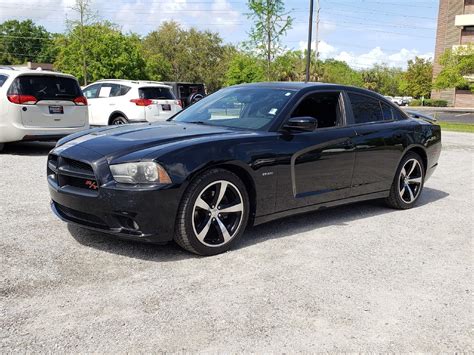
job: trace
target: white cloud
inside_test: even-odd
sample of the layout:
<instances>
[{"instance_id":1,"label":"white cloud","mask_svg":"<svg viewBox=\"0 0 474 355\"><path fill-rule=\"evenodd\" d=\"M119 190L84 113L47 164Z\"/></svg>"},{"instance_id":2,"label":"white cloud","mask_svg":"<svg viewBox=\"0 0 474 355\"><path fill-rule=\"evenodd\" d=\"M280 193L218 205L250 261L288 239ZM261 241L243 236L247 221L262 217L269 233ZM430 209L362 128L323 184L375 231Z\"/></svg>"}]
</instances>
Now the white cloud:
<instances>
[{"instance_id":1,"label":"white cloud","mask_svg":"<svg viewBox=\"0 0 474 355\"><path fill-rule=\"evenodd\" d=\"M338 53L337 49L333 46L324 41L319 41L319 45L318 50L320 58L323 59L333 58ZM299 49L304 52L307 48L307 42L301 41L299 43ZM312 40L311 46L313 52L316 48L316 42Z\"/></svg>"},{"instance_id":2,"label":"white cloud","mask_svg":"<svg viewBox=\"0 0 474 355\"><path fill-rule=\"evenodd\" d=\"M352 52L343 51L338 54L335 59L344 61L354 68L367 68L372 66L375 64L386 64L393 67L397 67L406 68L408 60L413 59L417 56L427 59L432 59L434 55L430 52L426 53L421 53L415 49L410 50L403 48L399 51L391 54L383 51L381 47L376 47L366 53L356 54Z\"/></svg>"},{"instance_id":3,"label":"white cloud","mask_svg":"<svg viewBox=\"0 0 474 355\"><path fill-rule=\"evenodd\" d=\"M378 46L365 53L357 54L351 51L340 50L340 49L324 41L320 41L318 50L320 58L323 59L333 58L345 62L352 67L356 69L368 68L373 66L375 64L386 64L393 67L397 67L406 68L408 60L413 59L417 56L426 59L432 59L434 55L432 52L422 53L415 49L410 50L403 48L398 52L392 53L388 53ZM299 49L303 51L307 49L307 43L303 41L299 41ZM315 43L313 40L312 45L312 49L315 50Z\"/></svg>"}]
</instances>

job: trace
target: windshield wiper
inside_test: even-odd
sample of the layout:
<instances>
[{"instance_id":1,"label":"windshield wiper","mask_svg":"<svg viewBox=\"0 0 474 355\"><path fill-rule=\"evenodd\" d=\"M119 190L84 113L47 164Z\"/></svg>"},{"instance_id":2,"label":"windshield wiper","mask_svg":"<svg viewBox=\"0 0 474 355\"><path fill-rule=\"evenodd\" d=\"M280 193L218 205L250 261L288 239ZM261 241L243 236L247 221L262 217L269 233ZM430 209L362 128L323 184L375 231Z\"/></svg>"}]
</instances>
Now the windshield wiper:
<instances>
[{"instance_id":1,"label":"windshield wiper","mask_svg":"<svg viewBox=\"0 0 474 355\"><path fill-rule=\"evenodd\" d=\"M203 121L189 121L184 123L189 123L203 125L207 125L207 123Z\"/></svg>"}]
</instances>

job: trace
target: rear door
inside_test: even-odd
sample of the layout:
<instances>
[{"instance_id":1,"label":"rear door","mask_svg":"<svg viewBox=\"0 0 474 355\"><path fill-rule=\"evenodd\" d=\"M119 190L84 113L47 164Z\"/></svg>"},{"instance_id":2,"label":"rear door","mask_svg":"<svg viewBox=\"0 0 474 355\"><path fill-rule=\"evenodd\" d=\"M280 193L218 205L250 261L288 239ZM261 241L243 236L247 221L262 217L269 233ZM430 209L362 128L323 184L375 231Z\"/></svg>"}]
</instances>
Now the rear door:
<instances>
[{"instance_id":1,"label":"rear door","mask_svg":"<svg viewBox=\"0 0 474 355\"><path fill-rule=\"evenodd\" d=\"M88 101L89 115L89 123L92 125L97 125L96 120L97 122L97 115L96 110L100 109L99 108L99 102L97 99L100 90L101 84L93 84L84 89L83 92Z\"/></svg>"},{"instance_id":2,"label":"rear door","mask_svg":"<svg viewBox=\"0 0 474 355\"><path fill-rule=\"evenodd\" d=\"M119 84L111 83L102 83L97 98L94 102L94 124L99 125L108 125L110 116L112 112L116 111L120 103L120 95L121 87Z\"/></svg>"},{"instance_id":3,"label":"rear door","mask_svg":"<svg viewBox=\"0 0 474 355\"><path fill-rule=\"evenodd\" d=\"M347 94L350 101L349 110L351 112L350 119L353 128L357 134L353 140L355 145L356 155L352 184L351 195L355 196L388 190L391 185L398 162L404 149L404 137L406 137L406 129L399 119L394 108L381 100L368 95L349 91Z\"/></svg>"},{"instance_id":4,"label":"rear door","mask_svg":"<svg viewBox=\"0 0 474 355\"><path fill-rule=\"evenodd\" d=\"M31 127L47 127L70 128L84 126L88 121L88 113L87 106L75 104L74 100L82 96L82 92L77 81L73 78L55 75L39 75L29 74L18 76L15 80L9 90L9 95L24 95L33 97L38 101L34 104L23 105L21 112L22 122L24 126Z\"/></svg>"},{"instance_id":5,"label":"rear door","mask_svg":"<svg viewBox=\"0 0 474 355\"><path fill-rule=\"evenodd\" d=\"M145 117L148 122L160 121L164 121L181 110L181 107L175 97L170 87L164 86L147 86L139 88L139 93L140 99L147 100L151 100L151 104L145 106Z\"/></svg>"}]
</instances>

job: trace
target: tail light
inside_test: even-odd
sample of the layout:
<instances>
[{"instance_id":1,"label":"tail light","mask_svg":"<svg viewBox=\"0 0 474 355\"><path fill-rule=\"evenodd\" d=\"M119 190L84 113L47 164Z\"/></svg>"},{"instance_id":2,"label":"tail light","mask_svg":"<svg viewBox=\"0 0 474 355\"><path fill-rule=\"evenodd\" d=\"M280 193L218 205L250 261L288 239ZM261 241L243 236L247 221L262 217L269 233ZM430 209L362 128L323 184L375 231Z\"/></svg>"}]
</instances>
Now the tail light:
<instances>
[{"instance_id":1,"label":"tail light","mask_svg":"<svg viewBox=\"0 0 474 355\"><path fill-rule=\"evenodd\" d=\"M181 107L182 108L183 108L182 101L180 100L175 100L175 104Z\"/></svg>"},{"instance_id":2,"label":"tail light","mask_svg":"<svg viewBox=\"0 0 474 355\"><path fill-rule=\"evenodd\" d=\"M9 101L16 104L33 105L37 103L37 98L31 95L8 95L7 97Z\"/></svg>"},{"instance_id":3,"label":"tail light","mask_svg":"<svg viewBox=\"0 0 474 355\"><path fill-rule=\"evenodd\" d=\"M132 102L136 104L138 106L148 106L152 104L153 102L153 101L149 99L145 99L139 98L141 99L131 99L130 102Z\"/></svg>"},{"instance_id":4,"label":"tail light","mask_svg":"<svg viewBox=\"0 0 474 355\"><path fill-rule=\"evenodd\" d=\"M88 104L87 99L85 96L78 96L80 97L76 97L73 101L76 105L85 106Z\"/></svg>"}]
</instances>

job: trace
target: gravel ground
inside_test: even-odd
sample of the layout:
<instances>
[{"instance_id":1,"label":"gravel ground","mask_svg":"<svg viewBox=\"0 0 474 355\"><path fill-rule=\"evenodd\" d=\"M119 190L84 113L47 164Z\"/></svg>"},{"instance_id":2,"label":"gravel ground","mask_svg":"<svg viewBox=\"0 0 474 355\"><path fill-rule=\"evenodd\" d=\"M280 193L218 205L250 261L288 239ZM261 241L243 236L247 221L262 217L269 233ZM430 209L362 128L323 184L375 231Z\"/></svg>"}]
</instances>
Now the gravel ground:
<instances>
[{"instance_id":1,"label":"gravel ground","mask_svg":"<svg viewBox=\"0 0 474 355\"><path fill-rule=\"evenodd\" d=\"M64 224L50 213L45 174L46 153L52 145L38 143L10 145L0 157L2 177L0 183L1 268L0 309L0 352L124 352L128 351L291 352L473 352L473 218L473 147L474 135L445 132L443 138L443 149L439 168L427 183L418 207L408 211L393 211L376 202L357 204L281 220L257 227L247 233L234 250L216 257L203 258L190 255L173 245L157 246L121 241Z\"/></svg>"}]
</instances>

